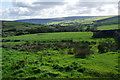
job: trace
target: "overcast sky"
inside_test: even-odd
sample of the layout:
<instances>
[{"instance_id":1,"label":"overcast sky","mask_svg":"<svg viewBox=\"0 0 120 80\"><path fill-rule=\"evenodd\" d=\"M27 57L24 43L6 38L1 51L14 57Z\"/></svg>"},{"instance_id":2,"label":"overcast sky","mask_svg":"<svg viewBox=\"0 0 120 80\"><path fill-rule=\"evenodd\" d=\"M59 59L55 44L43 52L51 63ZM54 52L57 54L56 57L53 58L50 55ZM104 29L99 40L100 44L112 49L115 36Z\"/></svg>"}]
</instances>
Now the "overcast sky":
<instances>
[{"instance_id":1,"label":"overcast sky","mask_svg":"<svg viewBox=\"0 0 120 80\"><path fill-rule=\"evenodd\" d=\"M119 0L1 0L0 5L1 5L0 8L0 19L7 20L12 20L23 19L40 18L54 18L59 17L76 16L101 16L114 15L118 15L118 4Z\"/></svg>"}]
</instances>

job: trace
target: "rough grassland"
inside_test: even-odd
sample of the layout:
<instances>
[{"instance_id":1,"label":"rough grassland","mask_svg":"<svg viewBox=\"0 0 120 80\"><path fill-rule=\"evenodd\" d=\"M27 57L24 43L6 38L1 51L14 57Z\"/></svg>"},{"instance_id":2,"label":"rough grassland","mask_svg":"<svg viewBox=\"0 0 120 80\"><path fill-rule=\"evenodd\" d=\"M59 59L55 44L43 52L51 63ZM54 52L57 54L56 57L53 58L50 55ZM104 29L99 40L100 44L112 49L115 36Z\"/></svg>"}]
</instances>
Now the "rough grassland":
<instances>
[{"instance_id":1,"label":"rough grassland","mask_svg":"<svg viewBox=\"0 0 120 80\"><path fill-rule=\"evenodd\" d=\"M95 54L91 55L84 59L79 58L75 58L74 55L63 54L59 54L55 52L54 53L56 54L52 55L43 55L41 59L41 53L43 53L42 51L38 52L39 53L21 51L13 50L7 50L3 49L3 63L5 63L1 66L3 66L3 78L26 78L30 79L41 78L92 78L99 77L105 78L103 77L113 78L117 78L119 73L118 72L118 67L117 69L118 64L117 59L118 61L118 53L116 52L110 52L102 54Z\"/></svg>"}]
</instances>

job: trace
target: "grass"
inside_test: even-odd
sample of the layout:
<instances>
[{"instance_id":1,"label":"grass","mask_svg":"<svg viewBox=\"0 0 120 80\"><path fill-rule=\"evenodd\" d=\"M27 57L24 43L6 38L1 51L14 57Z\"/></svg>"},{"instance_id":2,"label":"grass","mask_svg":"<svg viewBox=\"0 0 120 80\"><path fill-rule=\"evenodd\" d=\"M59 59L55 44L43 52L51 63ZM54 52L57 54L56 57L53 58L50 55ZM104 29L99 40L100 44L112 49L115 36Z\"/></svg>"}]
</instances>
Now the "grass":
<instances>
[{"instance_id":1,"label":"grass","mask_svg":"<svg viewBox=\"0 0 120 80\"><path fill-rule=\"evenodd\" d=\"M113 17L115 16L99 16L101 17L96 17L84 19L78 19L74 20L62 21L54 22L46 23L47 25L58 24L62 25L62 26L75 25L73 24L66 24L69 23L75 23L88 24L92 24L93 22L94 21L108 18ZM115 18L115 20L116 20L116 19Z\"/></svg>"},{"instance_id":2,"label":"grass","mask_svg":"<svg viewBox=\"0 0 120 80\"><path fill-rule=\"evenodd\" d=\"M88 64L87 65L89 69L90 67L91 72L93 70L97 72L99 73L97 74L100 74L101 77L103 74L106 74L107 77L107 73L109 77L112 77L112 73L113 75L117 73L118 73L115 67L118 66L118 52L107 52L109 53L101 54L92 55L88 58L91 58L88 60Z\"/></svg>"},{"instance_id":3,"label":"grass","mask_svg":"<svg viewBox=\"0 0 120 80\"><path fill-rule=\"evenodd\" d=\"M92 39L93 32L57 32L55 33L43 33L31 34L16 36L6 37L0 38L1 39L5 39L2 41L6 41L8 42L3 42L2 44L4 48L0 48L0 51L2 51L2 59L0 59L0 61L2 60L2 70L2 74L3 79L9 78L10 79L14 78L19 79L17 78L21 79L24 78L29 80L30 79L57 78L118 78L119 72L118 60L119 60L118 54L120 53L114 39L112 38L104 38ZM92 18L80 20L71 20L70 24L71 22L77 23L81 23L82 21L82 24L92 23L92 21L102 19L108 18L111 16L107 17L102 17ZM13 25L16 25L18 30L25 26L28 28L28 24L30 28L35 28L36 25L31 24L17 23L8 22L7 24L11 29ZM105 26L100 26L99 25L98 30L102 30L117 29L117 25L107 25ZM75 55L79 53L80 56L82 56L82 54L86 54L84 58L80 57L79 58ZM69 21L63 21L66 23L60 23L64 25L67 23L69 23ZM101 43L106 44L100 46ZM6 26L5 30L9 29L7 27ZM115 21L117 20L113 20L113 22ZM56 22L55 22L55 23L59 24ZM15 42L18 41L20 42Z\"/></svg>"},{"instance_id":4,"label":"grass","mask_svg":"<svg viewBox=\"0 0 120 80\"><path fill-rule=\"evenodd\" d=\"M117 52L108 52L100 54L98 52L98 48L99 42L106 41L113 41L114 43L114 39L112 38L91 39L91 36L94 34L91 32L60 32L56 33L42 33L25 35L9 37L4 38L2 39L11 40L22 40L19 42L3 42L3 45L10 47L8 48L3 48L2 54L3 52L2 59L3 63L2 66L3 70L2 75L3 73L3 79L6 78L24 78L28 79L55 78L105 78L117 78L119 73L118 72L118 54L120 54L116 51ZM63 40L71 40L78 41L78 44L76 41L75 43L73 42L70 44L74 44L72 49L70 46L73 46L64 42L57 42L56 47L58 44L58 48L54 47L56 46L51 44L55 43L53 42L49 42L51 45L48 49L47 45L46 48L35 51L23 50L25 51L20 51L19 52L20 48L17 48L19 44L25 44L21 46L23 46L25 49L27 45L34 46L26 43L25 41L31 41L31 44L38 44L35 42L44 41L41 46L38 47L42 47L43 43L45 45L46 43L46 46L48 42L49 41L60 41ZM85 44L90 44L92 51L94 51L95 52L90 55L86 55L88 56L84 58L77 58L75 57L75 53L73 54L68 54L68 53L73 51L74 47L79 49L79 45L83 45L82 44L87 45ZM66 46L64 45L69 45L67 46L71 48L62 48ZM86 40L88 42L82 42L82 41ZM59 46L61 43L62 47ZM79 41L81 40L81 43ZM14 47L15 45L15 50ZM10 48L11 47L12 47L14 48Z\"/></svg>"},{"instance_id":5,"label":"grass","mask_svg":"<svg viewBox=\"0 0 120 80\"><path fill-rule=\"evenodd\" d=\"M27 35L15 36L3 38L3 39L14 40L18 40L33 41L53 41L68 40L77 40L86 39L90 39L92 37L93 33L91 32L60 32L56 33L45 33L31 34Z\"/></svg>"},{"instance_id":6,"label":"grass","mask_svg":"<svg viewBox=\"0 0 120 80\"><path fill-rule=\"evenodd\" d=\"M3 42L2 45L17 45L25 43L26 42Z\"/></svg>"},{"instance_id":7,"label":"grass","mask_svg":"<svg viewBox=\"0 0 120 80\"><path fill-rule=\"evenodd\" d=\"M9 21L3 21L3 24L2 31L7 31L12 29L16 29L18 31L25 31L26 30L39 28L44 26L46 25L38 24L40 25L36 24L26 23L21 22Z\"/></svg>"},{"instance_id":8,"label":"grass","mask_svg":"<svg viewBox=\"0 0 120 80\"><path fill-rule=\"evenodd\" d=\"M110 30L115 29L119 29L118 26L119 25L106 25L104 26L99 26L98 25L97 30Z\"/></svg>"},{"instance_id":9,"label":"grass","mask_svg":"<svg viewBox=\"0 0 120 80\"><path fill-rule=\"evenodd\" d=\"M111 77L116 78L118 74L116 66L118 65L117 62L118 56L117 58L118 54L117 52L110 52L102 54L95 54L90 56L85 59L77 58L74 57L74 55L61 54L47 55L43 55L41 60L40 54L41 55L39 51L39 53L25 52L13 50L7 50L3 49L4 54L3 55L3 78L39 78L75 78L84 78L107 77Z\"/></svg>"}]
</instances>

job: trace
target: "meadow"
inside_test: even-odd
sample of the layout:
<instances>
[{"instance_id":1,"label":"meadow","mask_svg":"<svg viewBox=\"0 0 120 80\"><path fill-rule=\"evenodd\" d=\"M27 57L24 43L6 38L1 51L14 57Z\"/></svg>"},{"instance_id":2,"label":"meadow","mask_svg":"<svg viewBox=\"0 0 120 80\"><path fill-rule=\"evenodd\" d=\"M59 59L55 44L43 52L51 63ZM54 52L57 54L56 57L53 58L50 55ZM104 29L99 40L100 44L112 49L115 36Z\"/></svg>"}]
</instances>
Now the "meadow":
<instances>
[{"instance_id":1,"label":"meadow","mask_svg":"<svg viewBox=\"0 0 120 80\"><path fill-rule=\"evenodd\" d=\"M69 40L77 40L86 39L86 40L91 38L93 34L92 32L59 32L55 33L45 33L31 34L18 36L14 36L3 38L4 39L13 40L17 40L32 41L54 41Z\"/></svg>"},{"instance_id":2,"label":"meadow","mask_svg":"<svg viewBox=\"0 0 120 80\"><path fill-rule=\"evenodd\" d=\"M4 54L3 55L3 78L16 78L20 79L22 78L31 79L44 78L42 79L51 78L118 78L119 73L118 72L118 53L116 52L110 52L102 54L95 54L91 55L88 57L84 59L77 58L76 59L74 55L63 54L59 54L59 52L55 51L53 55L43 55L41 58L41 53L44 53L41 51L37 53L32 52L28 52L12 50L3 50Z\"/></svg>"},{"instance_id":3,"label":"meadow","mask_svg":"<svg viewBox=\"0 0 120 80\"><path fill-rule=\"evenodd\" d=\"M118 52L113 49L117 45L113 45L115 43L114 39L110 38L102 39L93 39L90 37L94 34L91 32L62 32L60 33L42 33L25 35L8 37L4 38L5 42L3 42L3 47L4 45L3 52L3 66L2 64L3 70L3 78L15 78L19 79L24 78L28 79L49 78L105 78L118 78L119 73L118 72L118 56L119 52ZM86 51L81 52L81 45L90 53L86 53ZM104 51L100 52L101 50L97 47L101 45L104 47ZM35 45L40 47L33 47L31 46L36 46ZM111 49L109 45L112 45ZM107 43L105 42L108 41ZM23 47L22 49L20 48Z\"/></svg>"},{"instance_id":4,"label":"meadow","mask_svg":"<svg viewBox=\"0 0 120 80\"><path fill-rule=\"evenodd\" d=\"M1 38L2 40L2 48L0 48L1 51L2 49L2 59L1 65L2 63L2 79L5 80L12 79L19 80L23 79L27 80L42 79L53 79L51 78L58 79L65 79L69 78L84 79L89 79L87 78L94 79L101 79L105 78L105 80L107 79L118 80L120 75L119 71L120 71L118 63L120 51L120 48L117 40L113 37L99 38L95 38L93 37L94 33L92 30L85 31L69 32L46 32L42 33L38 32L34 32L34 31L39 30L41 30L42 25L38 25L22 23L18 23L12 22L14 23L4 22L6 23L3 29L4 34L6 35ZM109 20L107 24L107 21L101 24L94 24L98 26L96 30L109 30L118 29L117 26L119 24L114 24L115 21L116 23L116 20L112 19L113 24L108 25L108 23L112 23ZM78 21L89 23L88 28L90 27L94 20L98 20L112 17L110 16L105 16L107 17L102 17L89 19L77 20L76 21L80 22ZM23 33L27 30L27 26L33 33L30 33L17 35L13 35L12 32L15 34L18 31ZM43 26L44 27L43 31L44 30L48 29L45 27L52 27L46 25L54 24L58 24L61 22L54 22ZM67 22L71 23L70 22L70 21L64 21L63 26ZM69 29L71 29L70 25L67 24ZM76 20L71 20L71 21L72 22ZM92 27L97 27L95 26L92 25ZM55 26L55 27L59 29L60 28ZM19 25L18 29L16 27ZM40 27L41 28L37 29L36 28ZM13 30L16 28L18 30ZM32 31L33 27L35 29ZM24 30L22 32L20 29ZM21 25L23 27L21 28L20 27ZM8 28L6 27L11 26ZM54 27L53 25L52 28Z\"/></svg>"},{"instance_id":5,"label":"meadow","mask_svg":"<svg viewBox=\"0 0 120 80\"><path fill-rule=\"evenodd\" d=\"M99 30L109 30L116 29L120 29L118 27L118 23L117 25L110 25L100 26L96 29Z\"/></svg>"}]
</instances>

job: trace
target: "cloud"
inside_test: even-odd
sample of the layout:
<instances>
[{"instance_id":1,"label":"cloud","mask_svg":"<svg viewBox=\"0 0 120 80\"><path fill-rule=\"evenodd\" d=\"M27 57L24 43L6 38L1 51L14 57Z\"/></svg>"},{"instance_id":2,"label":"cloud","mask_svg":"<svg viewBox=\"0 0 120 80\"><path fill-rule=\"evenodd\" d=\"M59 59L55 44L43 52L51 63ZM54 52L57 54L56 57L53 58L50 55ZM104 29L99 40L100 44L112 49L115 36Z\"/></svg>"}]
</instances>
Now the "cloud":
<instances>
[{"instance_id":1,"label":"cloud","mask_svg":"<svg viewBox=\"0 0 120 80\"><path fill-rule=\"evenodd\" d=\"M98 2L100 3L96 2L81 2L83 3L78 3L77 2L76 7L83 9L81 11L79 8L80 12L79 10L80 14L86 14L87 13L89 15L93 16L94 15L99 16L112 15L117 15L118 11L118 4L117 3L107 2ZM77 9L76 8L76 10L77 10Z\"/></svg>"},{"instance_id":2,"label":"cloud","mask_svg":"<svg viewBox=\"0 0 120 80\"><path fill-rule=\"evenodd\" d=\"M45 1L47 2L44 2L40 1L42 2L37 1L33 2L30 3L29 1L29 3L23 2L16 1L18 2L13 2L13 6L16 7L22 7L33 8L37 8L37 7L41 9L44 8L42 9L47 8L48 8L56 6L65 4L65 2L49 2Z\"/></svg>"},{"instance_id":3,"label":"cloud","mask_svg":"<svg viewBox=\"0 0 120 80\"><path fill-rule=\"evenodd\" d=\"M30 5L26 3L22 2L14 2L12 3L14 7L29 7Z\"/></svg>"},{"instance_id":4,"label":"cloud","mask_svg":"<svg viewBox=\"0 0 120 80\"><path fill-rule=\"evenodd\" d=\"M15 1L11 1L13 5L12 7L9 7L1 12L5 14L3 14L3 19L19 19L36 18L50 18L57 17L74 16L83 16L81 15L88 16L94 16L113 15L117 15L118 12L117 3L118 0L108 0L111 2L107 2L109 1L107 0L104 2L100 2L104 0L94 0L90 1L86 0L13 0Z\"/></svg>"},{"instance_id":5,"label":"cloud","mask_svg":"<svg viewBox=\"0 0 120 80\"><path fill-rule=\"evenodd\" d=\"M78 0L81 2L117 2L118 4L119 0Z\"/></svg>"},{"instance_id":6,"label":"cloud","mask_svg":"<svg viewBox=\"0 0 120 80\"><path fill-rule=\"evenodd\" d=\"M2 10L0 8L0 17L2 17Z\"/></svg>"},{"instance_id":7,"label":"cloud","mask_svg":"<svg viewBox=\"0 0 120 80\"><path fill-rule=\"evenodd\" d=\"M97 6L96 11L99 11L95 13L94 11L90 12L95 14L94 15L96 14L97 15L106 15L110 14L108 15L118 14L118 9L117 5L113 4L107 4L109 5L104 5L100 7L98 7Z\"/></svg>"},{"instance_id":8,"label":"cloud","mask_svg":"<svg viewBox=\"0 0 120 80\"><path fill-rule=\"evenodd\" d=\"M31 2L29 3L37 1L38 2L64 2L62 1L67 2L73 2L74 1L74 2L78 0L2 0L0 1L3 2L16 2L14 1L20 2L24 2L28 3ZM79 0L81 2L119 2L119 0Z\"/></svg>"},{"instance_id":9,"label":"cloud","mask_svg":"<svg viewBox=\"0 0 120 80\"><path fill-rule=\"evenodd\" d=\"M47 6L48 5L52 6L57 5L62 5L66 3L64 2L35 2L32 4L37 5L43 5Z\"/></svg>"}]
</instances>

